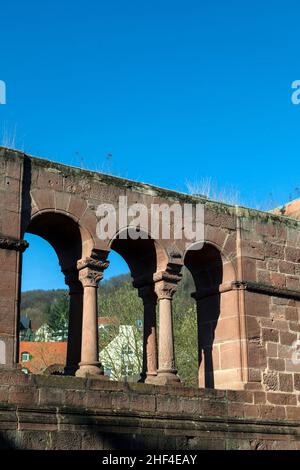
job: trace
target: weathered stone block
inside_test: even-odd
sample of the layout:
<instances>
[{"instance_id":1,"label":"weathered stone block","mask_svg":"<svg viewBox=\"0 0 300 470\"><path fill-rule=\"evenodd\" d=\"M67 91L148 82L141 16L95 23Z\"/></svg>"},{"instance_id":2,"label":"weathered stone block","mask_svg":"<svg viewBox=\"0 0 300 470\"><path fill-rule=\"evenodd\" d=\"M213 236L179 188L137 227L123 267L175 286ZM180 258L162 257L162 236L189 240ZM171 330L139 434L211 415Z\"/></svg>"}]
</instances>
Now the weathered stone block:
<instances>
[{"instance_id":1,"label":"weathered stone block","mask_svg":"<svg viewBox=\"0 0 300 470\"><path fill-rule=\"evenodd\" d=\"M297 339L297 335L293 333L291 333L284 331L280 331L280 341L281 345L287 345L291 346L296 339Z\"/></svg>"},{"instance_id":2,"label":"weathered stone block","mask_svg":"<svg viewBox=\"0 0 300 470\"><path fill-rule=\"evenodd\" d=\"M300 261L300 250L299 248L287 247L285 249L285 257L286 261L292 262L295 263L299 263Z\"/></svg>"},{"instance_id":3,"label":"weathered stone block","mask_svg":"<svg viewBox=\"0 0 300 470\"><path fill-rule=\"evenodd\" d=\"M16 385L14 385L10 387L9 394L9 402L11 403L15 403L20 404L29 405L38 401L38 390L32 387L28 386Z\"/></svg>"},{"instance_id":4,"label":"weathered stone block","mask_svg":"<svg viewBox=\"0 0 300 470\"><path fill-rule=\"evenodd\" d=\"M156 396L146 395L135 394L130 396L130 408L132 411L151 412L155 412L156 408Z\"/></svg>"},{"instance_id":5,"label":"weathered stone block","mask_svg":"<svg viewBox=\"0 0 300 470\"><path fill-rule=\"evenodd\" d=\"M267 401L272 404L279 405L295 405L297 404L297 400L295 395L286 393L267 393Z\"/></svg>"},{"instance_id":6,"label":"weathered stone block","mask_svg":"<svg viewBox=\"0 0 300 470\"><path fill-rule=\"evenodd\" d=\"M288 392L292 392L293 390L293 378L292 374L286 374L280 373L279 376L279 388L281 391Z\"/></svg>"},{"instance_id":7,"label":"weathered stone block","mask_svg":"<svg viewBox=\"0 0 300 470\"><path fill-rule=\"evenodd\" d=\"M86 404L87 408L92 410L97 409L112 409L113 405L112 404L112 396L109 392L89 390L87 393Z\"/></svg>"},{"instance_id":8,"label":"weathered stone block","mask_svg":"<svg viewBox=\"0 0 300 470\"><path fill-rule=\"evenodd\" d=\"M284 259L284 246L267 241L265 244L265 257L270 258Z\"/></svg>"},{"instance_id":9,"label":"weathered stone block","mask_svg":"<svg viewBox=\"0 0 300 470\"><path fill-rule=\"evenodd\" d=\"M82 435L77 432L73 432L69 431L70 432L57 431L59 432L52 432L50 433L51 441L51 449L56 450L77 450L81 449L81 436Z\"/></svg>"},{"instance_id":10,"label":"weathered stone block","mask_svg":"<svg viewBox=\"0 0 300 470\"><path fill-rule=\"evenodd\" d=\"M285 369L285 363L284 359L278 358L269 358L268 361L268 366L269 370L278 371L284 371Z\"/></svg>"},{"instance_id":11,"label":"weathered stone block","mask_svg":"<svg viewBox=\"0 0 300 470\"><path fill-rule=\"evenodd\" d=\"M285 418L286 417L285 408L284 406L264 405L259 405L260 407L260 417L265 419L272 420L280 420Z\"/></svg>"},{"instance_id":12,"label":"weathered stone block","mask_svg":"<svg viewBox=\"0 0 300 470\"><path fill-rule=\"evenodd\" d=\"M270 328L263 328L262 331L262 337L263 341L279 342L279 334L278 330Z\"/></svg>"}]
</instances>

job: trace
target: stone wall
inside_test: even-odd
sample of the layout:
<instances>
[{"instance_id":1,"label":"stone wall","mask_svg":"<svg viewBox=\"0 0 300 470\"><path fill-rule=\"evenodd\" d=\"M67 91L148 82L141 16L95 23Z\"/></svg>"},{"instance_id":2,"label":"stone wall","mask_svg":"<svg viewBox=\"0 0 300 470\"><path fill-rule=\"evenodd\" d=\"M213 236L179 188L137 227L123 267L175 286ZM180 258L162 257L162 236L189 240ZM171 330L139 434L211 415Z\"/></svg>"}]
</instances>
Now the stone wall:
<instances>
[{"instance_id":1,"label":"stone wall","mask_svg":"<svg viewBox=\"0 0 300 470\"><path fill-rule=\"evenodd\" d=\"M254 450L267 449L300 449L300 407L295 394L284 392L279 393L248 390L236 391L210 390L168 386L163 387L141 384L109 382L98 379L87 379L53 376L48 377L36 375L28 376L18 371L0 370L0 448L37 449L102 449L106 450L125 449L159 450L234 449ZM295 378L295 387L300 391L300 373Z\"/></svg>"},{"instance_id":2,"label":"stone wall","mask_svg":"<svg viewBox=\"0 0 300 470\"><path fill-rule=\"evenodd\" d=\"M297 221L282 218L276 222L269 220L255 220L243 219L243 277L247 285L245 293L245 312L248 349L249 382L261 383L264 390L283 391L295 391L293 374L300 372L299 355L300 321L300 298L299 294L300 280L300 251L299 247L300 233Z\"/></svg>"},{"instance_id":3,"label":"stone wall","mask_svg":"<svg viewBox=\"0 0 300 470\"><path fill-rule=\"evenodd\" d=\"M139 183L66 166L6 149L0 150L0 364L2 355L8 368L18 362L18 324L22 257L21 253L27 246L23 240L27 230L45 237L56 249L62 268L76 262L79 256L90 256L93 249L110 251L110 244L97 239L96 232L97 219L96 212L97 205L104 202L117 205L119 196L127 196L128 203L139 202L149 207L153 203L202 203L204 207L205 237L206 245L219 254L222 264L216 285L203 285L200 274L207 272L207 265L216 266L218 261L213 252L206 259L199 253L193 252L194 261L189 264L195 278L195 298L198 303L200 331L204 330L207 323L213 332L213 339L204 337L204 347L211 347L214 366L214 386L220 388L242 389L247 382L262 383L263 389L290 390L293 383L293 373L300 373L300 366L291 362L293 344L300 339L300 221L283 216L214 202ZM159 240L160 250L155 253L158 272L169 272L170 266L178 268L187 262L187 240L171 240ZM144 261L139 269L135 252L135 245L124 248L122 255L131 266L136 285L141 287L141 276L149 282L154 273L150 269L153 260ZM199 372L199 385L205 386L203 362ZM68 240L78 247L72 251L61 248ZM211 313L209 318L203 317L203 311L220 309ZM45 226L49 227L49 233L43 231ZM75 324L74 331L79 331L79 326Z\"/></svg>"},{"instance_id":4,"label":"stone wall","mask_svg":"<svg viewBox=\"0 0 300 470\"><path fill-rule=\"evenodd\" d=\"M300 221L277 213L269 213L228 205L143 184L62 165L1 148L0 158L0 395L3 445L42 448L102 447L179 448L298 448L299 422L300 366L299 359L300 317ZM82 357L81 344L89 345L89 341L81 341L88 328L82 329L83 308L76 313L84 298L82 278L78 274L78 267L90 260L102 266L111 248L119 252L130 267L134 283L144 301L144 320L150 319L147 298L154 294L164 309L159 306L160 326L171 308L172 297L180 280L179 270L185 265L192 273L195 283L195 299L198 315L198 349L202 355L199 364L199 391L182 387L131 385L88 379L30 376L11 372L18 362L18 332L22 254L26 247L26 232L42 236L55 248L71 294L79 296L80 302L70 302L75 308L69 319L77 320L69 328L68 354L70 371L75 372ZM204 206L205 244L202 250L190 250L187 239L147 240L148 246L132 243L113 245L114 239L103 241L98 238L96 208L101 203L118 204L119 196L127 196L129 203L142 203L150 210L151 204L200 203ZM159 383L177 382L170 314L164 326L168 340L166 376ZM145 350L149 341L144 337L144 357L163 357L165 344L161 341L156 355L156 322L153 314L152 325L152 351ZM151 366L151 379L155 382L161 372L155 360ZM98 360L96 347L89 368ZM149 364L144 361L144 378L149 370ZM90 317L93 324L98 313L96 309ZM70 267L76 279L72 285ZM206 390L202 387L214 387L221 390ZM94 347L98 339L96 333L93 339Z\"/></svg>"}]
</instances>

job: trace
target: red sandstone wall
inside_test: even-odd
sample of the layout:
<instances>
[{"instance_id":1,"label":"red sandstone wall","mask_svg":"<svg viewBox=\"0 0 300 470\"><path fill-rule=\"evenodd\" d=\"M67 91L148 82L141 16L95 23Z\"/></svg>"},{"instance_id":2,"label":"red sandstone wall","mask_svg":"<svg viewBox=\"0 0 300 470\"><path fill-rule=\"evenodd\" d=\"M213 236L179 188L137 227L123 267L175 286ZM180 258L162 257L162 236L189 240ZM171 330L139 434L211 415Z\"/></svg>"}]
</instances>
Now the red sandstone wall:
<instances>
[{"instance_id":1,"label":"red sandstone wall","mask_svg":"<svg viewBox=\"0 0 300 470\"><path fill-rule=\"evenodd\" d=\"M294 394L257 391L194 390L181 387L160 387L148 385L111 382L106 382L99 379L85 379L66 377L27 376L19 372L1 370L0 378L0 448L53 449L135 449L153 450L238 449L258 450L265 449L300 449L299 427L300 407ZM300 389L300 374L297 374L296 386Z\"/></svg>"},{"instance_id":2,"label":"red sandstone wall","mask_svg":"<svg viewBox=\"0 0 300 470\"><path fill-rule=\"evenodd\" d=\"M12 249L1 249L1 245L7 241L7 237L11 237L17 239L21 239L21 201L23 161L14 151L11 156L4 157L3 151L0 151L0 341L4 341L5 347L6 361L7 365L11 366L16 362L18 355L18 351L16 339L18 304L19 280L19 252Z\"/></svg>"},{"instance_id":3,"label":"red sandstone wall","mask_svg":"<svg viewBox=\"0 0 300 470\"><path fill-rule=\"evenodd\" d=\"M295 384L295 378L300 371L300 360L297 364L291 360L297 343L300 337L300 303L299 299L300 281L300 232L297 223L294 225L283 218L280 222L267 221L243 220L243 275L245 280L257 283L258 292L245 291L245 309L248 343L249 380L254 382L261 383L264 390L287 392L297 391Z\"/></svg>"},{"instance_id":4,"label":"red sandstone wall","mask_svg":"<svg viewBox=\"0 0 300 470\"><path fill-rule=\"evenodd\" d=\"M292 344L299 339L300 280L300 223L270 214L204 201L205 205L205 229L206 241L221 251L223 262L223 283L244 281L244 285L220 294L221 308L219 320L214 333L214 348L215 386L225 388L242 388L249 381L265 391L270 390L281 392L299 391L295 388L296 376L299 372L299 366L291 362ZM1 150L0 157L0 232L2 239L6 237L21 238L31 217L42 211L60 212L70 215L91 233L95 234L96 220L95 209L100 202L115 202L120 194L128 196L128 202L143 202L147 204L178 200L186 202L185 196L136 183L111 178L36 159L27 158L23 169L23 155L16 152ZM18 355L16 340L19 275L19 251L1 248L0 253L0 337L6 344L7 366L16 362ZM171 260L174 241L161 241ZM178 262L182 263L185 249L185 241L176 245L177 254L183 257ZM84 249L89 250L91 240L87 238L84 242ZM98 243L95 236L93 243Z\"/></svg>"}]
</instances>

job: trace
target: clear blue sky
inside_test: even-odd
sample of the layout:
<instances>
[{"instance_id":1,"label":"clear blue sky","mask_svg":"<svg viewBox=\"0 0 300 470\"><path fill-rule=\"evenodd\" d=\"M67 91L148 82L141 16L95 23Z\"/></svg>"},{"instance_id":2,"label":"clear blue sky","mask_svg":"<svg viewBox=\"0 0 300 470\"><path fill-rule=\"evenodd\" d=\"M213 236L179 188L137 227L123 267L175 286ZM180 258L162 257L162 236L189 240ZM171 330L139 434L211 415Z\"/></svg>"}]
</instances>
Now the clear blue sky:
<instances>
[{"instance_id":1,"label":"clear blue sky","mask_svg":"<svg viewBox=\"0 0 300 470\"><path fill-rule=\"evenodd\" d=\"M186 182L211 177L219 188L232 188L239 190L243 204L254 205L273 199L275 204L286 202L299 186L300 120L300 107L291 104L291 83L300 78L299 44L300 40L299 16L300 6L298 1L255 0L249 1L154 0L68 1L9 1L1 3L0 79L7 84L7 104L0 106L0 132L16 136L15 146L30 153L73 165L96 169L182 191L186 191ZM55 271L47 249L35 242L25 258L24 289L59 287L63 280L55 273L45 279L39 274L37 266L42 256L49 259L49 272ZM124 268L116 263L115 274Z\"/></svg>"}]
</instances>

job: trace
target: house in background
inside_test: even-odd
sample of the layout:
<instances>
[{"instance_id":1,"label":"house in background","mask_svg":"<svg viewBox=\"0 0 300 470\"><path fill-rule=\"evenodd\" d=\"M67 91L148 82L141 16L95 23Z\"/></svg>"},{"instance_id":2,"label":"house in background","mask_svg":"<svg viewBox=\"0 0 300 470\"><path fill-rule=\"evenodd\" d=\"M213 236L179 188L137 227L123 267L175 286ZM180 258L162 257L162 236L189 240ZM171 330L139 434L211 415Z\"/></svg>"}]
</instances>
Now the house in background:
<instances>
[{"instance_id":1,"label":"house in background","mask_svg":"<svg viewBox=\"0 0 300 470\"><path fill-rule=\"evenodd\" d=\"M49 324L44 324L35 332L33 341L42 342L66 342L68 337L68 333L67 324L66 327L62 330L58 330L54 332L52 331L48 325Z\"/></svg>"},{"instance_id":2,"label":"house in background","mask_svg":"<svg viewBox=\"0 0 300 470\"><path fill-rule=\"evenodd\" d=\"M66 337L65 333L59 331L54 334L49 329L48 325L44 324L33 334L31 334L31 340L20 340L20 354L19 361L24 373L45 374L62 374L66 363L67 345ZM99 355L100 360L104 368L104 373L112 380L123 380L134 381L138 379L142 369L142 341L140 333L142 323L135 326L129 325L120 325L117 334L109 343L106 347L102 349ZM99 333L104 330L108 330L112 325L116 326L117 322L117 317L99 317L98 324ZM24 322L24 327L29 327L31 321L25 317L29 322Z\"/></svg>"},{"instance_id":3,"label":"house in background","mask_svg":"<svg viewBox=\"0 0 300 470\"><path fill-rule=\"evenodd\" d=\"M122 380L135 381L139 378L142 368L142 341L137 328L131 325L119 325L119 332L115 338L99 353L100 360L104 368L104 373L113 380Z\"/></svg>"},{"instance_id":4,"label":"house in background","mask_svg":"<svg viewBox=\"0 0 300 470\"><path fill-rule=\"evenodd\" d=\"M20 340L23 341L32 341L34 333L33 332L31 323L31 319L26 316L21 316L19 326L20 336Z\"/></svg>"},{"instance_id":5,"label":"house in background","mask_svg":"<svg viewBox=\"0 0 300 470\"><path fill-rule=\"evenodd\" d=\"M118 321L117 317L101 316L102 317L98 317L98 329L105 329L109 328L111 325L115 325L119 322Z\"/></svg>"},{"instance_id":6,"label":"house in background","mask_svg":"<svg viewBox=\"0 0 300 470\"><path fill-rule=\"evenodd\" d=\"M56 374L54 373L62 374L66 360L67 346L67 342L48 342L26 341L20 341L19 361L24 373L45 374Z\"/></svg>"}]
</instances>

